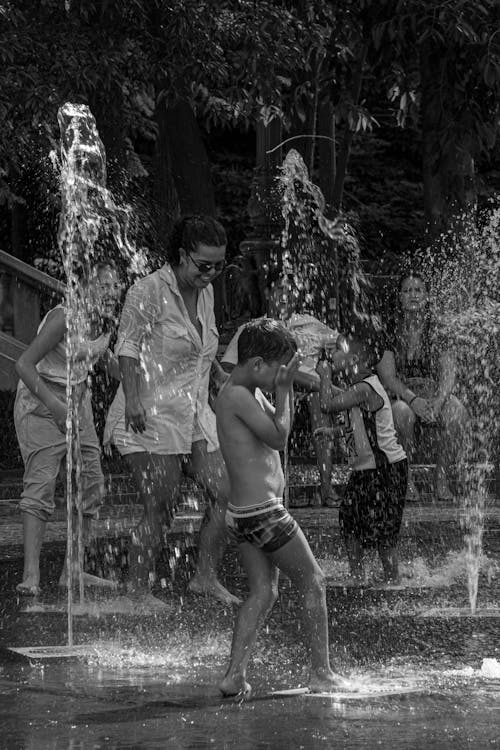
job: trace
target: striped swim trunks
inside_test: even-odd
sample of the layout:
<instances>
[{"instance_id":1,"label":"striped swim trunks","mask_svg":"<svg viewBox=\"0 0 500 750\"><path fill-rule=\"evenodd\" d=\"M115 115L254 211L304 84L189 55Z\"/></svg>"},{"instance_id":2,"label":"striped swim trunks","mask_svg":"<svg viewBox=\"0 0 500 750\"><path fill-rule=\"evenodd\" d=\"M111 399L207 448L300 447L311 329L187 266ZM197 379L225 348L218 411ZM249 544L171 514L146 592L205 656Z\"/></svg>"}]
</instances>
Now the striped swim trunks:
<instances>
[{"instance_id":1,"label":"striped swim trunks","mask_svg":"<svg viewBox=\"0 0 500 750\"><path fill-rule=\"evenodd\" d=\"M297 523L284 506L281 498L272 498L261 503L251 506L239 507L229 504L226 514L226 521L230 536L237 544L248 543L268 553L276 552L295 536L299 528Z\"/></svg>"}]
</instances>

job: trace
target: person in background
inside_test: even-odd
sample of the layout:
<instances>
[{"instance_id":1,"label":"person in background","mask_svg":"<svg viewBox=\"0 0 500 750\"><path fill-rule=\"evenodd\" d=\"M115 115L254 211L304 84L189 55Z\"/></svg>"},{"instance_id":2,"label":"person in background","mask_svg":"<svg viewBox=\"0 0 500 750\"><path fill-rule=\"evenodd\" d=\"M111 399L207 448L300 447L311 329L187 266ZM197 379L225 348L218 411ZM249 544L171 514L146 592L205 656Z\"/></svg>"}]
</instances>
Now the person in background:
<instances>
[{"instance_id":1,"label":"person in background","mask_svg":"<svg viewBox=\"0 0 500 750\"><path fill-rule=\"evenodd\" d=\"M416 440L422 438L422 428L426 425L436 425L439 431L434 482L436 495L439 500L451 500L453 496L448 483L449 467L455 457L460 435L467 428L468 416L466 409L453 393L456 381L456 356L438 334L438 327L429 310L429 298L427 286L423 276L418 271L409 271L401 277L399 285L399 300L400 308L387 337L386 349L376 369L382 383L391 396L395 426L400 440L411 459ZM418 493L410 472L408 487L408 500L418 499Z\"/></svg>"},{"instance_id":2,"label":"person in background","mask_svg":"<svg viewBox=\"0 0 500 750\"><path fill-rule=\"evenodd\" d=\"M344 437L349 448L352 471L339 508L339 519L341 531L347 551L352 579L360 584L364 581L363 550L372 546L377 549L383 567L385 583L396 585L399 581L397 543L403 512L407 487L408 464L405 452L397 440L389 398L374 370L379 357L377 349L378 335L366 326L338 337L337 349L329 358L318 363L320 382L320 407L327 413L347 412L348 418ZM332 384L332 373L343 376L346 386L345 391Z\"/></svg>"},{"instance_id":3,"label":"person in background","mask_svg":"<svg viewBox=\"0 0 500 750\"><path fill-rule=\"evenodd\" d=\"M334 347L339 332L328 326L309 313L290 312L293 306L293 296L288 288L289 282L284 279L279 279L270 285L268 304L270 317L282 320L295 337L301 356L301 363L295 377L295 385L299 392L305 395L309 415L310 425L320 477L320 489L319 504L326 508L338 505L338 499L331 482L333 463L332 441L323 428L331 426L331 419L321 411L319 403L319 378L316 372L316 366L325 349ZM237 362L237 341L245 325L241 325L237 330L227 347L220 361L226 371L230 371Z\"/></svg>"},{"instance_id":4,"label":"person in background","mask_svg":"<svg viewBox=\"0 0 500 750\"><path fill-rule=\"evenodd\" d=\"M191 592L209 594L226 603L240 602L217 580L217 569L226 545L225 512L229 488L226 469L219 449L214 413L209 405L209 380L218 347L218 333L215 320L212 282L224 269L227 238L223 226L211 216L191 215L179 219L174 226L167 246L167 260L160 269L135 282L128 291L122 313L115 352L119 359L122 382L109 411L105 430L104 443L113 443L129 465L144 507L143 518L133 532L129 556L128 586L130 591L146 595L155 579L155 560L163 541L162 527L169 526L172 520L183 473L195 479L212 501L201 527L196 571L189 584Z\"/></svg>"},{"instance_id":5,"label":"person in background","mask_svg":"<svg viewBox=\"0 0 500 750\"><path fill-rule=\"evenodd\" d=\"M24 568L22 582L16 587L20 595L37 596L40 592L40 556L46 525L55 509L54 495L57 477L67 453L66 431L67 411L66 383L67 379L67 340L66 311L62 303L49 311L40 324L36 337L16 363L16 371L19 376L14 412L15 427L25 468L20 506L23 522L24 546ZM83 315L73 370L73 387L75 396L77 443L81 458L81 473L84 528L83 539L88 538L91 522L103 500L105 491L100 459L100 448L93 421L90 393L87 385L89 373L98 360L102 361L112 376L119 378L118 364L108 347L110 338L109 323L114 320L121 287L117 272L112 264L101 262L95 265L88 279L82 279L81 297L86 301L87 314ZM59 583L66 586L71 579L78 579L78 556L75 541L73 556L75 568L70 572L64 567ZM115 586L114 582L84 573L84 585Z\"/></svg>"},{"instance_id":6,"label":"person in background","mask_svg":"<svg viewBox=\"0 0 500 750\"><path fill-rule=\"evenodd\" d=\"M247 668L259 628L278 597L278 577L280 569L292 582L298 591L306 628L306 640L311 652L311 671L309 687L312 692L332 691L349 685L345 679L331 670L329 657L328 623L324 576L300 528L283 504L284 479L279 452L286 447L293 416L293 383L299 362L294 338L281 322L263 318L245 324L238 341L238 360L228 380L219 393L216 404L217 428L222 452L228 469L230 481L230 502L226 513L230 534L237 543L249 584L249 596L240 609L235 624L229 666L219 687L223 695L248 697L252 689L246 678ZM262 392L273 392L277 403L273 407Z\"/></svg>"}]
</instances>

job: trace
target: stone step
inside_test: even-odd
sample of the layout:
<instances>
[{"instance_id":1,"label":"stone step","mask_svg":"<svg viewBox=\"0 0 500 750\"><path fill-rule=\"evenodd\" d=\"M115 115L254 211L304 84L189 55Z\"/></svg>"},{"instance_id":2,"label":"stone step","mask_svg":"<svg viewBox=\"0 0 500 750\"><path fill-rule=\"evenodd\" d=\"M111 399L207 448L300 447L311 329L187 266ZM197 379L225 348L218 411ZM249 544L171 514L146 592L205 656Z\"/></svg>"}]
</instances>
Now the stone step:
<instances>
[{"instance_id":1,"label":"stone step","mask_svg":"<svg viewBox=\"0 0 500 750\"><path fill-rule=\"evenodd\" d=\"M303 507L316 504L319 496L320 480L318 467L313 463L302 463L290 462L287 473L287 482L289 499L291 507ZM105 503L107 507L120 507L139 504L138 495L130 475L125 472L105 475L107 493ZM0 476L0 517L14 513L22 490L22 476ZM413 464L412 471L414 479L423 501L432 500L434 495L433 480L435 464ZM204 493L192 480L184 478L181 485L181 500L178 507L188 510L196 511L205 507ZM349 478L350 470L345 464L336 464L332 471L332 487L337 495L341 494ZM493 471L493 467L488 467L491 469L487 481L487 489L490 495L496 497L500 496L500 479ZM64 486L59 481L56 490L56 505L64 507ZM450 488L454 489L452 480Z\"/></svg>"}]
</instances>

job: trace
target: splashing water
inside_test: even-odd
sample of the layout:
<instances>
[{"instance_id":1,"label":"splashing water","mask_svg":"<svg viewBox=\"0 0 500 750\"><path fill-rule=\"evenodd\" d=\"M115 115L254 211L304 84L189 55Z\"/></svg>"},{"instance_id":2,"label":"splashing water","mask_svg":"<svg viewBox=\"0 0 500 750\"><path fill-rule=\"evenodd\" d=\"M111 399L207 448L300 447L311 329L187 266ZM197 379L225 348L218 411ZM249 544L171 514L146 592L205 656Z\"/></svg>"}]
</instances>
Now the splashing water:
<instances>
[{"instance_id":1,"label":"splashing water","mask_svg":"<svg viewBox=\"0 0 500 750\"><path fill-rule=\"evenodd\" d=\"M72 516L74 500L78 514L77 538L78 542L78 574L80 604L84 600L83 557L82 461L79 434L78 384L75 373L82 368L82 358L88 372L92 363L90 354L81 356L91 336L91 315L90 302L82 287L82 281L90 278L93 266L100 260L104 260L102 243L111 242L127 262L132 273L143 274L148 266L143 253L135 250L128 238L129 210L115 205L110 193L106 188L106 159L104 147L98 133L94 117L86 105L66 103L57 111L60 131L60 157L55 159L60 169L61 208L58 235L58 244L66 278L65 311L66 318L67 382L66 392L67 402L66 437L67 445L66 476L68 549L66 562L68 581L68 645L72 645L72 583L74 569Z\"/></svg>"},{"instance_id":2,"label":"splashing water","mask_svg":"<svg viewBox=\"0 0 500 750\"><path fill-rule=\"evenodd\" d=\"M430 283L432 298L439 301L438 313L443 321L444 333L454 348L459 366L456 394L467 409L470 421L469 429L458 437L457 483L462 507L462 522L466 548L468 592L471 612L476 612L484 520L488 497L488 479L493 467L490 461L497 431L497 423L500 404L498 390L499 374L498 339L500 331L500 301L498 297L498 280L500 276L500 209L489 213L488 220L481 229L468 231L460 237L447 237L446 242L452 249L440 271L436 267Z\"/></svg>"},{"instance_id":3,"label":"splashing water","mask_svg":"<svg viewBox=\"0 0 500 750\"><path fill-rule=\"evenodd\" d=\"M281 262L283 279L289 297L288 302L289 308L309 311L323 321L335 327L354 316L363 317L367 309L366 291L368 283L360 267L360 250L356 235L346 216L340 215L332 219L328 218L325 200L320 188L310 179L306 165L298 152L292 148L284 159L278 179L282 198L282 211L284 226L281 239L282 255Z\"/></svg>"}]
</instances>

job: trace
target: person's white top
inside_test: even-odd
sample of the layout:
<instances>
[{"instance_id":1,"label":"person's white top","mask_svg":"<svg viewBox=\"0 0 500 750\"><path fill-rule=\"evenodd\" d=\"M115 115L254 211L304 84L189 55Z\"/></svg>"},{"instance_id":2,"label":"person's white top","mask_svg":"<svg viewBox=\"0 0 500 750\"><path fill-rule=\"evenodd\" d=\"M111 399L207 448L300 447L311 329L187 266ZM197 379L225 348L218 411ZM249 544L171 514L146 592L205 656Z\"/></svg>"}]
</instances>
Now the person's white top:
<instances>
[{"instance_id":1,"label":"person's white top","mask_svg":"<svg viewBox=\"0 0 500 750\"><path fill-rule=\"evenodd\" d=\"M369 412L356 406L348 411L349 424L346 429L346 442L349 455L349 463L355 471L380 468L381 465L387 463L392 464L406 458L406 453L398 441L394 426L391 404L387 393L376 375L372 375L360 381L368 384L381 398L383 403L379 409L374 412Z\"/></svg>"},{"instance_id":2,"label":"person's white top","mask_svg":"<svg viewBox=\"0 0 500 750\"><path fill-rule=\"evenodd\" d=\"M68 357L66 335L64 338L39 361L36 366L37 371L45 380L62 385L66 384L67 380L67 355ZM93 357L86 357L73 363L72 370L72 384L76 385L83 382L87 379L90 370L97 361L98 356ZM84 347L86 342L91 342L88 331L88 323L82 318L81 324L78 328L79 340L75 342L75 350ZM36 333L39 333L44 326L48 318L55 310L60 309L65 310L64 306L60 304L48 312L41 322ZM111 334L107 334L108 344Z\"/></svg>"},{"instance_id":3,"label":"person's white top","mask_svg":"<svg viewBox=\"0 0 500 750\"><path fill-rule=\"evenodd\" d=\"M218 348L218 333L215 320L212 285L200 290L197 305L197 315L202 327L201 337L190 319L171 266L167 263L159 270L135 282L127 294L120 322L115 355L130 357L140 362L138 393L146 412L146 431L141 434L125 429L124 419L125 401L122 385L118 390L109 412L105 430L104 441L112 440L122 455L137 452L148 452L162 454L190 454L193 439L206 439L209 452L218 449L215 415L208 403L210 370Z\"/></svg>"},{"instance_id":4,"label":"person's white top","mask_svg":"<svg viewBox=\"0 0 500 750\"><path fill-rule=\"evenodd\" d=\"M308 314L294 314L284 323L294 335L302 359L299 371L311 375L319 381L319 377L316 372L316 368L322 348L326 345L334 345L338 337L338 331L329 327L314 317ZM221 361L225 363L235 365L238 359L237 347L239 336L244 326L243 323L237 330L227 347L222 357Z\"/></svg>"}]
</instances>

